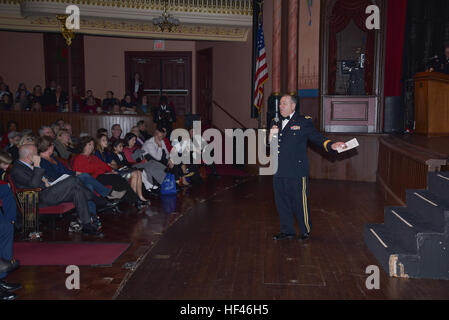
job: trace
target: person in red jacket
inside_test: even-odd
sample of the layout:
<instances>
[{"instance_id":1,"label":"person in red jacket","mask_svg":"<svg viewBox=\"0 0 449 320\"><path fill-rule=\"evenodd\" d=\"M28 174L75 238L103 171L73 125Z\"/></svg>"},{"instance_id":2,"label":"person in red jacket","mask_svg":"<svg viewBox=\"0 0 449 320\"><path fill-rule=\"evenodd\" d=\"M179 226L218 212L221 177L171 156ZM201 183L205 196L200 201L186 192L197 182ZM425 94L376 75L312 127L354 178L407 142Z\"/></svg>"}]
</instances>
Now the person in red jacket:
<instances>
[{"instance_id":1,"label":"person in red jacket","mask_svg":"<svg viewBox=\"0 0 449 320\"><path fill-rule=\"evenodd\" d=\"M122 177L107 164L102 161L93 154L94 148L94 137L87 136L80 139L80 149L82 153L76 156L73 161L73 170L82 173L88 173L102 184L112 186L113 190L122 191L127 191L124 198L128 203L136 205L139 209L149 203L140 200L136 193L132 189L127 180Z\"/></svg>"}]
</instances>

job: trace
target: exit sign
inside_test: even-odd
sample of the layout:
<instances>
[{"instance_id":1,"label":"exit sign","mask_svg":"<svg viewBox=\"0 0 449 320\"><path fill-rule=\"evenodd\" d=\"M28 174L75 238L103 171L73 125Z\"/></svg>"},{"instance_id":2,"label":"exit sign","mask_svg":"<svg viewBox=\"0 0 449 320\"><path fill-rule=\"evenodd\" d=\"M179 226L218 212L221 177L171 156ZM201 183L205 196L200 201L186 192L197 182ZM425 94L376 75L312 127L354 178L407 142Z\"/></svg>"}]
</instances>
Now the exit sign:
<instances>
[{"instance_id":1,"label":"exit sign","mask_svg":"<svg viewBox=\"0 0 449 320\"><path fill-rule=\"evenodd\" d=\"M154 43L154 50L165 50L165 40L155 40Z\"/></svg>"}]
</instances>

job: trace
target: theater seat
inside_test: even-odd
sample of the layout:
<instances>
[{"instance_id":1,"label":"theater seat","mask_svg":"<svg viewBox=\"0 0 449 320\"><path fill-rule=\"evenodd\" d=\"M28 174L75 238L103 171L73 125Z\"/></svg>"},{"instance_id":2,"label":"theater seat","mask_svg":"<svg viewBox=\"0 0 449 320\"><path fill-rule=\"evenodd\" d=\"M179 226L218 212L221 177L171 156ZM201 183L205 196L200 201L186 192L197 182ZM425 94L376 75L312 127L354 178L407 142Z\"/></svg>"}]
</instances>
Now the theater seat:
<instances>
[{"instance_id":1,"label":"theater seat","mask_svg":"<svg viewBox=\"0 0 449 320\"><path fill-rule=\"evenodd\" d=\"M43 189L37 188L30 188L26 189L16 188L14 183L9 174L8 173L7 178L13 192L19 212L22 214L23 221L22 226L22 232L25 234L29 232L39 232L39 224L38 215L50 215L55 216L64 214L75 208L74 204L71 202L67 202L54 206L40 207L38 193ZM53 221L53 228L54 226L54 219Z\"/></svg>"},{"instance_id":2,"label":"theater seat","mask_svg":"<svg viewBox=\"0 0 449 320\"><path fill-rule=\"evenodd\" d=\"M62 203L56 206L43 207L39 207L39 214L63 214L75 208L74 204L70 202L64 202L66 203Z\"/></svg>"}]
</instances>

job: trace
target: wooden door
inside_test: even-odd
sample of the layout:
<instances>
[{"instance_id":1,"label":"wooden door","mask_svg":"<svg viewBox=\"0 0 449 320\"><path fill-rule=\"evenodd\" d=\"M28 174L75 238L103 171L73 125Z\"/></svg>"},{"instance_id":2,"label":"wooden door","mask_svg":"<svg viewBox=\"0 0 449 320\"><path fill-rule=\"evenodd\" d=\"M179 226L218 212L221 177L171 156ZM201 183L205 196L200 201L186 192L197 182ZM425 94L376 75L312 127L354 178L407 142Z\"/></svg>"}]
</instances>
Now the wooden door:
<instances>
[{"instance_id":1,"label":"wooden door","mask_svg":"<svg viewBox=\"0 0 449 320\"><path fill-rule=\"evenodd\" d=\"M127 80L127 91L132 91L132 78L137 71L140 74L144 83L144 94L149 97L149 102L151 106L157 106L161 95L167 95L170 104L174 106L176 114L181 115L191 112L192 96L192 81L191 58L191 52L125 52L125 72Z\"/></svg>"},{"instance_id":2,"label":"wooden door","mask_svg":"<svg viewBox=\"0 0 449 320\"><path fill-rule=\"evenodd\" d=\"M50 86L50 81L54 80L61 85L64 91L68 93L70 88L68 88L68 62L66 42L60 33L44 33L45 72L46 83L46 87ZM77 34L71 45L72 63L72 85L77 87L79 94L84 95L85 86L84 63L84 43L82 34Z\"/></svg>"},{"instance_id":3,"label":"wooden door","mask_svg":"<svg viewBox=\"0 0 449 320\"><path fill-rule=\"evenodd\" d=\"M213 53L212 48L208 48L197 52L197 98L198 104L197 113L200 115L204 125L208 127L212 125L212 100L213 58Z\"/></svg>"}]
</instances>

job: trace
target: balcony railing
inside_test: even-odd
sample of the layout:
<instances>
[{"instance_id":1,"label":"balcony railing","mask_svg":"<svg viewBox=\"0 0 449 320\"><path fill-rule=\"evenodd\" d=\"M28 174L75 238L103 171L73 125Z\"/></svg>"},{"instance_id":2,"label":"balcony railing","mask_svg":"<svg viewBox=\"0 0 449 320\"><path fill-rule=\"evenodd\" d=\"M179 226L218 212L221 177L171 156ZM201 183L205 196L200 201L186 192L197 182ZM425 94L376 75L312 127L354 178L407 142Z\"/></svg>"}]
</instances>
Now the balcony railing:
<instances>
[{"instance_id":1,"label":"balcony railing","mask_svg":"<svg viewBox=\"0 0 449 320\"><path fill-rule=\"evenodd\" d=\"M108 7L127 8L147 10L163 10L166 1L168 10L174 12L190 12L214 14L241 15L252 15L253 1L251 0L51 0L51 2L72 4L79 5L87 5ZM30 1L28 0L0 0L0 3L18 4ZM33 0L33 2L48 2L48 0Z\"/></svg>"}]
</instances>

